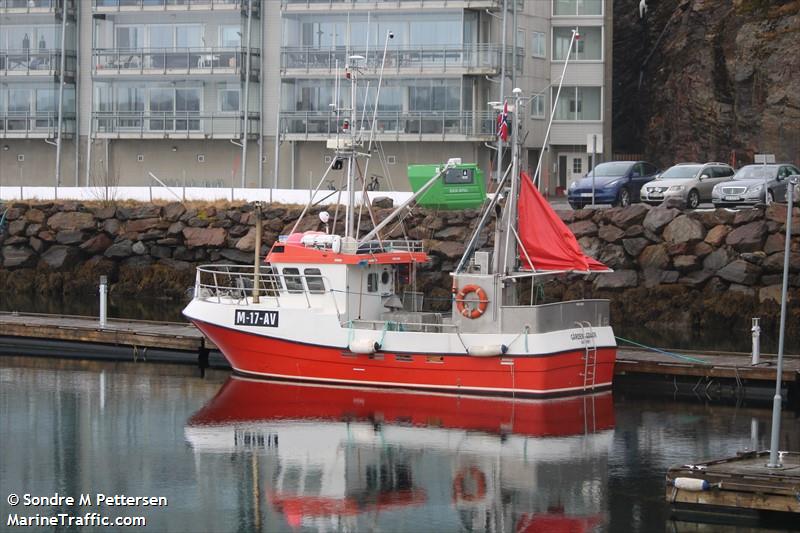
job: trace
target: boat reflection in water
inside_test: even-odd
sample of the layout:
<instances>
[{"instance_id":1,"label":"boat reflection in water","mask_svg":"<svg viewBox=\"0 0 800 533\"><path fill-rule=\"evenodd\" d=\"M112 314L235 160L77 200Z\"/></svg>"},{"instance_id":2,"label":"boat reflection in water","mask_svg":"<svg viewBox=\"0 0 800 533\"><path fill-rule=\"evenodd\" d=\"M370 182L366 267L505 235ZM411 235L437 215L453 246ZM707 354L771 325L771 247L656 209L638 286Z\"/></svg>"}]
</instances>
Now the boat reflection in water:
<instances>
[{"instance_id":1,"label":"boat reflection in water","mask_svg":"<svg viewBox=\"0 0 800 533\"><path fill-rule=\"evenodd\" d=\"M231 377L209 403L189 419L184 435L196 454L251 454L267 466L258 469L260 489L270 506L291 528L336 529L468 530L526 532L587 532L604 523L608 455L613 439L614 413L611 393L549 400L522 400L429 394L394 390L347 388L291 384Z\"/></svg>"}]
</instances>

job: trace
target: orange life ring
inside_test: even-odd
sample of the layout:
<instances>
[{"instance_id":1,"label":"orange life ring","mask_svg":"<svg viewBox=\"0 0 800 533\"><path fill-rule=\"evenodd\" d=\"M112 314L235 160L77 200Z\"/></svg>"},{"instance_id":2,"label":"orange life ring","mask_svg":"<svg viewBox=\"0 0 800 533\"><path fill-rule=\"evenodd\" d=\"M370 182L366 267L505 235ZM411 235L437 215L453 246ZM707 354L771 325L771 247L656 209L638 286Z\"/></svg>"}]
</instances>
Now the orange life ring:
<instances>
[{"instance_id":1,"label":"orange life ring","mask_svg":"<svg viewBox=\"0 0 800 533\"><path fill-rule=\"evenodd\" d=\"M474 465L465 471L461 469L454 478L453 483L453 501L465 501L469 502L483 499L486 493L486 475ZM465 491L465 480L468 474L471 479L475 488L474 493Z\"/></svg>"},{"instance_id":2,"label":"orange life ring","mask_svg":"<svg viewBox=\"0 0 800 533\"><path fill-rule=\"evenodd\" d=\"M465 285L458 293L456 297L456 304L458 312L463 316L472 319L478 318L484 314L488 306L488 300L485 292L480 286L474 285ZM467 295L474 292L478 298L478 304L476 308L470 310L469 308L465 306L465 299Z\"/></svg>"}]
</instances>

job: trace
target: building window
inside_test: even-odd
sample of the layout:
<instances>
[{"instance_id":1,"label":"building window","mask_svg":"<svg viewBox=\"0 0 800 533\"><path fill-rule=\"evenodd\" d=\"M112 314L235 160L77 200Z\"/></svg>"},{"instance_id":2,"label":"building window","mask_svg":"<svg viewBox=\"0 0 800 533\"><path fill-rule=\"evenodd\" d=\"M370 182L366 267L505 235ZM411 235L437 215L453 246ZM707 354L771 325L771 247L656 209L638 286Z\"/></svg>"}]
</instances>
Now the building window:
<instances>
[{"instance_id":1,"label":"building window","mask_svg":"<svg viewBox=\"0 0 800 533\"><path fill-rule=\"evenodd\" d=\"M564 121L595 121L602 120L601 107L601 94L602 92L600 87L584 87L564 86L557 100L557 102L554 119ZM552 97L556 99L557 87L552 88Z\"/></svg>"},{"instance_id":2,"label":"building window","mask_svg":"<svg viewBox=\"0 0 800 533\"><path fill-rule=\"evenodd\" d=\"M582 174L582 158L573 158L572 165L572 173L575 174Z\"/></svg>"},{"instance_id":3,"label":"building window","mask_svg":"<svg viewBox=\"0 0 800 533\"><path fill-rule=\"evenodd\" d=\"M532 57L546 58L546 34L543 32L532 32Z\"/></svg>"},{"instance_id":4,"label":"building window","mask_svg":"<svg viewBox=\"0 0 800 533\"><path fill-rule=\"evenodd\" d=\"M603 15L603 0L553 0L553 16L580 16Z\"/></svg>"},{"instance_id":5,"label":"building window","mask_svg":"<svg viewBox=\"0 0 800 533\"><path fill-rule=\"evenodd\" d=\"M545 94L537 94L532 97L531 103L531 114L532 118L542 119L545 118Z\"/></svg>"},{"instance_id":6,"label":"building window","mask_svg":"<svg viewBox=\"0 0 800 533\"><path fill-rule=\"evenodd\" d=\"M524 57L525 52L526 40L525 29L517 29L517 40L515 44L520 50Z\"/></svg>"},{"instance_id":7,"label":"building window","mask_svg":"<svg viewBox=\"0 0 800 533\"><path fill-rule=\"evenodd\" d=\"M237 86L236 88L225 88L220 90L219 97L219 107L221 112L236 112L240 111L240 90Z\"/></svg>"},{"instance_id":8,"label":"building window","mask_svg":"<svg viewBox=\"0 0 800 533\"><path fill-rule=\"evenodd\" d=\"M591 26L589 27L578 27L580 37L573 45L570 60L586 61L593 60L603 60L603 44L602 27L598 26ZM572 36L573 27L553 27L553 61L561 61L565 60Z\"/></svg>"}]
</instances>

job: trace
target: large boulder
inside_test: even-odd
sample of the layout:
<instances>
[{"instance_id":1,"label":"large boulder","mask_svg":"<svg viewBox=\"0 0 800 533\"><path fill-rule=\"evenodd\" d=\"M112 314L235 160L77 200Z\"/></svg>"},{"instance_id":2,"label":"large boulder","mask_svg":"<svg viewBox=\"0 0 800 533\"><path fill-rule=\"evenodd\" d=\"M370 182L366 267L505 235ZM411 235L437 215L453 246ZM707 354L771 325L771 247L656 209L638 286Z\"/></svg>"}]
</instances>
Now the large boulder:
<instances>
[{"instance_id":1,"label":"large boulder","mask_svg":"<svg viewBox=\"0 0 800 533\"><path fill-rule=\"evenodd\" d=\"M72 245L76 244L83 243L85 239L85 234L83 231L71 230L66 230L60 231L56 234L56 241L63 245Z\"/></svg>"},{"instance_id":2,"label":"large boulder","mask_svg":"<svg viewBox=\"0 0 800 533\"><path fill-rule=\"evenodd\" d=\"M208 247L217 248L225 245L226 231L222 228L200 228L188 227L183 229L183 234L186 244L189 248Z\"/></svg>"},{"instance_id":3,"label":"large boulder","mask_svg":"<svg viewBox=\"0 0 800 533\"><path fill-rule=\"evenodd\" d=\"M733 226L738 226L760 220L764 219L764 210L761 208L754 208L750 209L743 209L736 212L733 221Z\"/></svg>"},{"instance_id":4,"label":"large boulder","mask_svg":"<svg viewBox=\"0 0 800 533\"><path fill-rule=\"evenodd\" d=\"M729 225L719 224L710 229L705 238L704 241L705 242L712 246L717 247L721 246L724 243L727 236L731 231L732 229Z\"/></svg>"},{"instance_id":5,"label":"large boulder","mask_svg":"<svg viewBox=\"0 0 800 533\"><path fill-rule=\"evenodd\" d=\"M749 286L754 284L757 280L761 272L761 268L749 262L740 259L730 263L716 273L722 279L731 282Z\"/></svg>"},{"instance_id":6,"label":"large boulder","mask_svg":"<svg viewBox=\"0 0 800 533\"><path fill-rule=\"evenodd\" d=\"M236 263L243 264L252 264L254 260L254 256L253 253L248 253L235 249L222 249L220 252L221 256L227 259Z\"/></svg>"},{"instance_id":7,"label":"large boulder","mask_svg":"<svg viewBox=\"0 0 800 533\"><path fill-rule=\"evenodd\" d=\"M785 253L781 251L767 256L763 261L761 265L766 272L775 273L783 273ZM796 272L800 271L800 253L794 252L789 254L789 266L790 272Z\"/></svg>"},{"instance_id":8,"label":"large boulder","mask_svg":"<svg viewBox=\"0 0 800 533\"><path fill-rule=\"evenodd\" d=\"M590 220L580 220L568 226L570 230L574 234L576 238L579 238L587 236L592 236L597 235L598 230L596 224Z\"/></svg>"},{"instance_id":9,"label":"large boulder","mask_svg":"<svg viewBox=\"0 0 800 533\"><path fill-rule=\"evenodd\" d=\"M667 268L670 262L670 258L665 244L657 244L655 245L651 245L646 247L639 256L639 265L642 270L648 269L663 270Z\"/></svg>"},{"instance_id":10,"label":"large boulder","mask_svg":"<svg viewBox=\"0 0 800 533\"><path fill-rule=\"evenodd\" d=\"M96 228L96 223L94 217L91 213L81 212L59 212L54 214L47 220L47 224L51 230L59 231L64 230L87 230Z\"/></svg>"},{"instance_id":11,"label":"large boulder","mask_svg":"<svg viewBox=\"0 0 800 533\"><path fill-rule=\"evenodd\" d=\"M611 244L607 244L602 249L598 258L599 261L613 269L621 269L627 267L629 262L624 249L621 245Z\"/></svg>"},{"instance_id":12,"label":"large boulder","mask_svg":"<svg viewBox=\"0 0 800 533\"><path fill-rule=\"evenodd\" d=\"M702 223L685 215L682 215L677 217L668 224L663 232L663 237L666 242L671 243L680 243L687 242L691 243L699 241L703 239L705 235L705 229Z\"/></svg>"},{"instance_id":13,"label":"large boulder","mask_svg":"<svg viewBox=\"0 0 800 533\"><path fill-rule=\"evenodd\" d=\"M641 224L646 216L650 208L647 204L637 203L623 209L621 209L613 215L611 220L615 226L623 228L636 224Z\"/></svg>"},{"instance_id":14,"label":"large boulder","mask_svg":"<svg viewBox=\"0 0 800 533\"><path fill-rule=\"evenodd\" d=\"M598 236L603 240L610 243L616 243L624 237L625 233L624 231L617 227L609 224L600 226L598 232Z\"/></svg>"},{"instance_id":15,"label":"large boulder","mask_svg":"<svg viewBox=\"0 0 800 533\"><path fill-rule=\"evenodd\" d=\"M28 222L33 223L40 224L44 222L46 218L45 212L39 209L33 208L26 211L24 217Z\"/></svg>"},{"instance_id":16,"label":"large boulder","mask_svg":"<svg viewBox=\"0 0 800 533\"><path fill-rule=\"evenodd\" d=\"M161 210L160 206L152 205L140 205L142 206L130 207L121 207L117 208L116 216L120 220L124 221L151 218L159 218L161 215Z\"/></svg>"},{"instance_id":17,"label":"large boulder","mask_svg":"<svg viewBox=\"0 0 800 533\"><path fill-rule=\"evenodd\" d=\"M725 243L741 252L752 252L761 250L767 234L767 227L764 221L760 220L745 224L736 228L727 235Z\"/></svg>"},{"instance_id":18,"label":"large boulder","mask_svg":"<svg viewBox=\"0 0 800 533\"><path fill-rule=\"evenodd\" d=\"M2 249L3 267L7 269L18 268L22 268L30 266L35 262L36 255L33 250L27 247L5 246Z\"/></svg>"},{"instance_id":19,"label":"large boulder","mask_svg":"<svg viewBox=\"0 0 800 533\"><path fill-rule=\"evenodd\" d=\"M712 252L705 257L703 261L703 268L711 272L715 272L726 266L732 259L730 250L726 248L719 248Z\"/></svg>"},{"instance_id":20,"label":"large boulder","mask_svg":"<svg viewBox=\"0 0 800 533\"><path fill-rule=\"evenodd\" d=\"M114 244L107 249L106 249L104 253L105 257L113 259L118 259L125 258L131 256L133 252L132 248L133 242L127 239L120 242Z\"/></svg>"},{"instance_id":21,"label":"large boulder","mask_svg":"<svg viewBox=\"0 0 800 533\"><path fill-rule=\"evenodd\" d=\"M142 219L138 219L130 220L125 224L125 231L135 233L139 233L144 232L153 228L157 227L160 220L157 218L146 218Z\"/></svg>"},{"instance_id":22,"label":"large boulder","mask_svg":"<svg viewBox=\"0 0 800 533\"><path fill-rule=\"evenodd\" d=\"M79 249L73 246L55 245L46 250L41 257L42 263L52 270L71 270L77 265L81 258L81 254Z\"/></svg>"},{"instance_id":23,"label":"large boulder","mask_svg":"<svg viewBox=\"0 0 800 533\"><path fill-rule=\"evenodd\" d=\"M634 257L638 257L645 248L650 245L650 241L648 239L641 237L637 237L635 238L629 238L623 239L622 243L625 250L630 256Z\"/></svg>"},{"instance_id":24,"label":"large boulder","mask_svg":"<svg viewBox=\"0 0 800 533\"><path fill-rule=\"evenodd\" d=\"M657 234L681 213L678 209L672 209L659 206L652 209L646 215L642 224L643 227Z\"/></svg>"},{"instance_id":25,"label":"large boulder","mask_svg":"<svg viewBox=\"0 0 800 533\"><path fill-rule=\"evenodd\" d=\"M91 255L103 254L114 242L104 233L100 233L89 239L80 245L81 250Z\"/></svg>"},{"instance_id":26,"label":"large boulder","mask_svg":"<svg viewBox=\"0 0 800 533\"><path fill-rule=\"evenodd\" d=\"M178 202L172 202L163 207L163 218L171 222L175 222L179 220L182 215L186 212L186 208L182 203Z\"/></svg>"}]
</instances>

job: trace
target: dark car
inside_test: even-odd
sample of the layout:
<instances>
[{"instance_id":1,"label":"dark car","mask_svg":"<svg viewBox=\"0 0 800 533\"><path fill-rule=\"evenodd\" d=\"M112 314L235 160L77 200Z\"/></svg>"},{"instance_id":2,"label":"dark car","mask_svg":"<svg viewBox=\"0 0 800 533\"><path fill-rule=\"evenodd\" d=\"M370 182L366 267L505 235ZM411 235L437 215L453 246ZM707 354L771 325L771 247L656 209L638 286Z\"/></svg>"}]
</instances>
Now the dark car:
<instances>
[{"instance_id":1,"label":"dark car","mask_svg":"<svg viewBox=\"0 0 800 533\"><path fill-rule=\"evenodd\" d=\"M658 169L652 164L641 161L612 161L602 163L598 165L584 177L572 183L568 190L568 200L573 209L579 209L592 203L592 184L594 180L594 204L608 204L624 207L635 201L639 201L641 187L656 176Z\"/></svg>"},{"instance_id":2,"label":"dark car","mask_svg":"<svg viewBox=\"0 0 800 533\"><path fill-rule=\"evenodd\" d=\"M788 179L789 175L800 174L800 170L794 165L786 163L784 164L757 164L747 165L739 169L731 180L718 184L712 190L712 201L714 205L720 207L750 205L769 203L773 201L785 202Z\"/></svg>"}]
</instances>

